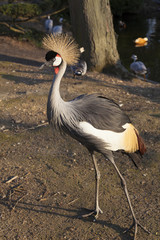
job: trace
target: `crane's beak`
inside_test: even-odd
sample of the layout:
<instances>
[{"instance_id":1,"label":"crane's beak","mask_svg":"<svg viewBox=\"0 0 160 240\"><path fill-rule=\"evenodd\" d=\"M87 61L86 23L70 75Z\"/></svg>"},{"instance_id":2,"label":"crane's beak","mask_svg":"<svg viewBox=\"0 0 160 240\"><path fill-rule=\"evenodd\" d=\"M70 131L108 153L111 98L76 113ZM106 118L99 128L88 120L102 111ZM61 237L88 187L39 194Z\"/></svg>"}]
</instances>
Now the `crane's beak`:
<instances>
[{"instance_id":1,"label":"crane's beak","mask_svg":"<svg viewBox=\"0 0 160 240\"><path fill-rule=\"evenodd\" d=\"M40 69L42 69L46 66L51 66L51 63L49 61L45 61L39 68Z\"/></svg>"},{"instance_id":2,"label":"crane's beak","mask_svg":"<svg viewBox=\"0 0 160 240\"><path fill-rule=\"evenodd\" d=\"M46 65L47 67L47 62L44 62L39 68L39 69L43 69Z\"/></svg>"}]
</instances>

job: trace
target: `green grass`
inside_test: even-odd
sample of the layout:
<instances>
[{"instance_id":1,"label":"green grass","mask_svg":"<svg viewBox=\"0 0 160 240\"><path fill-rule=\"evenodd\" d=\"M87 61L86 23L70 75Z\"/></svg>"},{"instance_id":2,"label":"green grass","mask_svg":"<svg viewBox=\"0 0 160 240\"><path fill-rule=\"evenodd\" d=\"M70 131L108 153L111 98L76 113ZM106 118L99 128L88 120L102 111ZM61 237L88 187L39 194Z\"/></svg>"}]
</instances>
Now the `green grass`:
<instances>
[{"instance_id":1,"label":"green grass","mask_svg":"<svg viewBox=\"0 0 160 240\"><path fill-rule=\"evenodd\" d=\"M19 134L13 134L9 132L0 132L0 142L1 144L4 143L2 144L7 143L9 146L9 144L13 144L14 142L14 144L22 140L23 138L23 136Z\"/></svg>"},{"instance_id":2,"label":"green grass","mask_svg":"<svg viewBox=\"0 0 160 240\"><path fill-rule=\"evenodd\" d=\"M18 40L23 41L21 40L26 40L31 43L37 46L37 47L41 47L42 45L42 40L45 34L43 32L37 31L38 30L32 28L28 29L23 29L26 31L24 31L25 33L24 34L17 32L14 31L8 28L7 26L0 24L0 36L8 36L13 38L13 37L17 39Z\"/></svg>"}]
</instances>

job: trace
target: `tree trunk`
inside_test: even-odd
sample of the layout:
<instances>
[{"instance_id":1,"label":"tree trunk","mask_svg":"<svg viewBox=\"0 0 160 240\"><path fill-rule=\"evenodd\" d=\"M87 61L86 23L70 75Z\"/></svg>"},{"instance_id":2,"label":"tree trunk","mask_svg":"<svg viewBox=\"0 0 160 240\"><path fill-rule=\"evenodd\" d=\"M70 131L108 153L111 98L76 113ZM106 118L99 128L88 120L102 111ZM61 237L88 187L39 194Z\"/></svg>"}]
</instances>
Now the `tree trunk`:
<instances>
[{"instance_id":1,"label":"tree trunk","mask_svg":"<svg viewBox=\"0 0 160 240\"><path fill-rule=\"evenodd\" d=\"M109 0L69 0L70 11L73 33L76 39L80 46L85 48L84 56L90 70L95 70L100 72L106 69L111 68L115 69L115 66L120 65L119 55L117 50L116 43L115 35L112 18L112 13L111 13Z\"/></svg>"}]
</instances>

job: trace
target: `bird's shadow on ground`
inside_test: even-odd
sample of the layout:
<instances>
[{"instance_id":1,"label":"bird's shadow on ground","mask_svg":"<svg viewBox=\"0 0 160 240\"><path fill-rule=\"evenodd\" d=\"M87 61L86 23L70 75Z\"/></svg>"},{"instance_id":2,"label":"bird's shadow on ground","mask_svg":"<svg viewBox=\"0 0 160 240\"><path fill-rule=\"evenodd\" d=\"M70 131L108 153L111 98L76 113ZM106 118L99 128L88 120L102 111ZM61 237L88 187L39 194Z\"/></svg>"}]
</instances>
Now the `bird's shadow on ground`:
<instances>
[{"instance_id":1,"label":"bird's shadow on ground","mask_svg":"<svg viewBox=\"0 0 160 240\"><path fill-rule=\"evenodd\" d=\"M113 224L109 221L99 220L100 219L94 220L96 219L92 216L84 218L80 216L87 213L91 210L84 208L80 208L74 209L59 207L58 205L58 207L46 205L42 205L25 202L20 201L18 202L14 200L2 199L0 199L0 205L4 205L4 206L9 208L11 210L9 211L14 211L15 209L19 209L27 211L31 211L36 212L40 214L48 214L52 215L59 216L72 219L79 219L79 221L87 222L91 222L92 223L97 224L111 228L119 234L119 235L112 239L115 240L120 238L122 240L132 240L133 238L133 234L130 232L128 232L124 233L124 232L126 229L119 226L120 225ZM63 211L63 213L60 212Z\"/></svg>"}]
</instances>

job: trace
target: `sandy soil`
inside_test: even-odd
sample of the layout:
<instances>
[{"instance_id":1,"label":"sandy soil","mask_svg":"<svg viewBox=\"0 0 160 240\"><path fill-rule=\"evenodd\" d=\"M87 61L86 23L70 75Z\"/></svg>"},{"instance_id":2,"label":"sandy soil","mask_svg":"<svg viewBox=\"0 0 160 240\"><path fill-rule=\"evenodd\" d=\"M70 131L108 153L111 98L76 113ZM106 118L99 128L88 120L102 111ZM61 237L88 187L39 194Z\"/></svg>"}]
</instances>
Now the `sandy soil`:
<instances>
[{"instance_id":1,"label":"sandy soil","mask_svg":"<svg viewBox=\"0 0 160 240\"><path fill-rule=\"evenodd\" d=\"M45 51L37 48L25 42L21 42L5 37L0 37L0 117L0 144L1 148L0 159L0 239L4 240L23 239L32 240L48 239L59 240L63 239L78 240L110 240L115 239L128 240L133 239L133 230L123 235L124 230L132 224L132 217L118 177L110 163L105 160L100 154L96 154L101 174L100 197L100 206L104 213L95 221L91 218L82 219L78 218L82 213L86 213L86 209L94 209L94 189L95 185L93 165L86 149L68 136L61 136L47 125L46 106L48 93L52 79L52 72L48 70L39 70L39 66L43 63ZM148 150L141 163L142 170L137 170L127 157L115 152L115 160L118 166L127 182L132 203L137 217L141 223L153 233L149 235L138 227L137 240L151 239L149 240L160 239L160 176L159 172L160 168L160 84L145 82L136 78L129 81L103 74L88 72L84 78L74 79L68 69L62 83L61 90L63 98L67 100L86 92L97 92L115 100L130 117L144 139Z\"/></svg>"}]
</instances>

